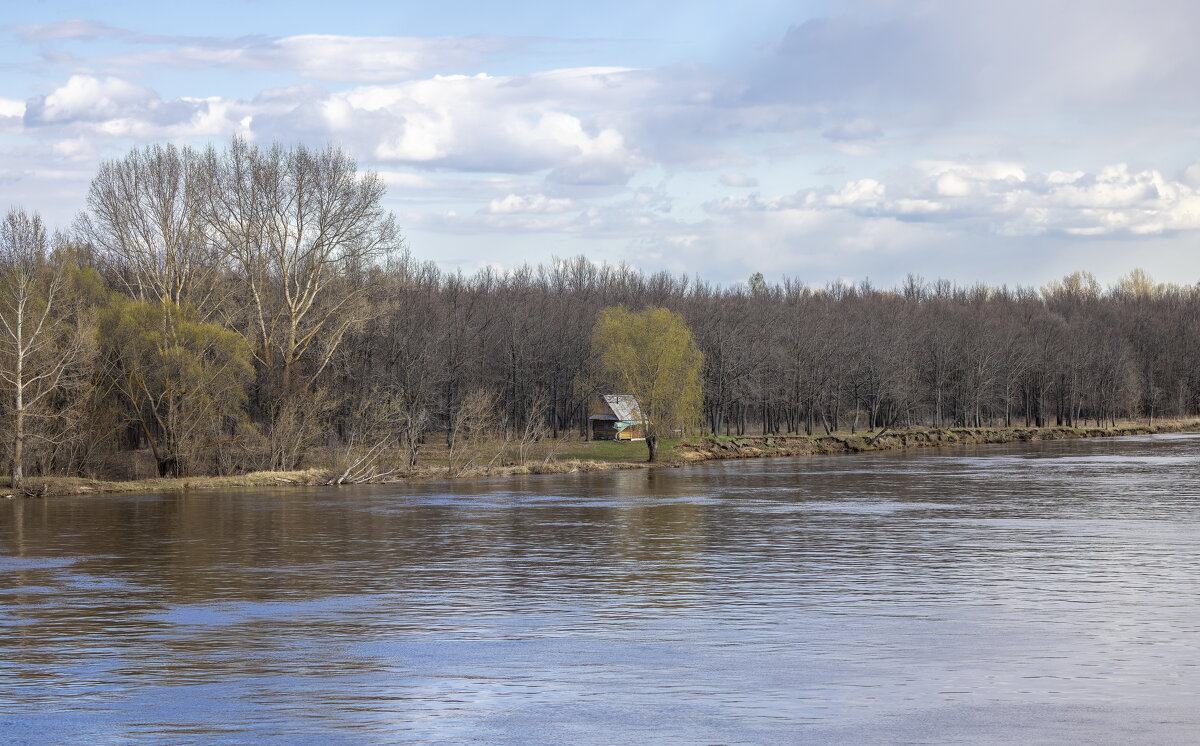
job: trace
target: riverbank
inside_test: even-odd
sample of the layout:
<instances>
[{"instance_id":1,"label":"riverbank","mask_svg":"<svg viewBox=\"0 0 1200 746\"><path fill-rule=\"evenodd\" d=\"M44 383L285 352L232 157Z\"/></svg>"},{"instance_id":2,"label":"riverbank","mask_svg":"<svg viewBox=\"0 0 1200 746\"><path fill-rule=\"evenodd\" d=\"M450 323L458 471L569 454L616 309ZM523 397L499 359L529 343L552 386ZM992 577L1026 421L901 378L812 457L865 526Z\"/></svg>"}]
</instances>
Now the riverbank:
<instances>
[{"instance_id":1,"label":"riverbank","mask_svg":"<svg viewBox=\"0 0 1200 746\"><path fill-rule=\"evenodd\" d=\"M1200 421L1170 421L1151 425L1128 424L1112 427L927 428L873 433L817 435L724 436L669 442L659 450L663 460L656 464L645 463L645 444L579 443L563 451L571 458L548 458L521 465L494 465L474 467L455 477L459 479L640 469L717 460L840 454L920 448L1111 437L1200 431ZM126 481L108 481L71 477L29 478L20 493L2 492L8 480L0 480L0 492L5 497L36 497L266 487L317 486L327 483L330 473L325 469L283 472L259 472L234 476L143 479ZM448 479L445 465L427 464L389 482L410 482Z\"/></svg>"},{"instance_id":2,"label":"riverbank","mask_svg":"<svg viewBox=\"0 0 1200 746\"><path fill-rule=\"evenodd\" d=\"M17 492L11 491L9 478L0 478L0 498L27 497L31 498L123 493L140 493L266 487L329 486L331 472L323 467L304 470L277 472L259 472L230 476L208 476L111 481L74 477L35 477L26 479L24 488ZM448 476L446 467L441 465L422 465L412 472L377 483L396 483L549 474L583 473L601 471L641 469L678 462L662 462L657 464L628 460L588 460L570 459L549 461L519 465L497 465L472 467L453 477ZM640 453L644 454L645 448L641 443L641 448Z\"/></svg>"},{"instance_id":3,"label":"riverbank","mask_svg":"<svg viewBox=\"0 0 1200 746\"><path fill-rule=\"evenodd\" d=\"M706 438L696 443L683 444L677 448L679 457L688 462L714 460L790 456L804 456L964 445L1004 444L1008 443L1143 435L1200 431L1200 421L1171 421L1152 425L1131 424L1114 427L1082 427L938 428L887 431L880 435L870 433L849 435L839 434L820 436L746 436L731 438Z\"/></svg>"}]
</instances>

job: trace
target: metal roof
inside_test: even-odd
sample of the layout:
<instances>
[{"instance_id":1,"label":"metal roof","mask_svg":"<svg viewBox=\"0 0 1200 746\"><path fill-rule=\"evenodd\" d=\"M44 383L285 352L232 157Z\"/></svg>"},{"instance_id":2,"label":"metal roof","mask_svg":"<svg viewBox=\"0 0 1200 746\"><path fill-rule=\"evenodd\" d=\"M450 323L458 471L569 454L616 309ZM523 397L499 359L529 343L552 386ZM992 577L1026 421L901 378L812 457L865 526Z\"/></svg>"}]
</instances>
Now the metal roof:
<instances>
[{"instance_id":1,"label":"metal roof","mask_svg":"<svg viewBox=\"0 0 1200 746\"><path fill-rule=\"evenodd\" d=\"M643 418L641 413L640 406L636 400L632 395L603 395L603 399L620 421L641 422Z\"/></svg>"}]
</instances>

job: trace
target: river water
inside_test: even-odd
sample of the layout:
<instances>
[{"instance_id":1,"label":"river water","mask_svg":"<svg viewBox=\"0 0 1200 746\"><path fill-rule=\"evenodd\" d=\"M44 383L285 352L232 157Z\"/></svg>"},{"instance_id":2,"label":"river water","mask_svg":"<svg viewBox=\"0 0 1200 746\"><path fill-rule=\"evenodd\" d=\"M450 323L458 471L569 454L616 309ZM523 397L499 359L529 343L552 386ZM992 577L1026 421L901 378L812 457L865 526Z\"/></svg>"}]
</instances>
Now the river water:
<instances>
[{"instance_id":1,"label":"river water","mask_svg":"<svg viewBox=\"0 0 1200 746\"><path fill-rule=\"evenodd\" d=\"M364 488L260 490L0 501L0 743L638 743L1196 743L1200 732L1200 436L1179 435L706 464L674 469Z\"/></svg>"}]
</instances>

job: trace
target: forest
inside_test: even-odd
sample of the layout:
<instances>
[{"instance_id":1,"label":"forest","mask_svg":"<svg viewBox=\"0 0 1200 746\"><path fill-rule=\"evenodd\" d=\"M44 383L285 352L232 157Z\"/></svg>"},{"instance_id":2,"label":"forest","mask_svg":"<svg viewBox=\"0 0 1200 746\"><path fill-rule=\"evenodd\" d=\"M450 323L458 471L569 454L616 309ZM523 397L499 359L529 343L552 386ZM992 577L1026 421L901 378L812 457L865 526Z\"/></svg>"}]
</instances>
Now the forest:
<instances>
[{"instance_id":1,"label":"forest","mask_svg":"<svg viewBox=\"0 0 1200 746\"><path fill-rule=\"evenodd\" d=\"M813 433L912 427L1113 424L1118 420L1176 417L1200 413L1200 284L1159 284L1137 269L1107 288L1082 271L1042 287L961 286L912 276L892 288L838 283L817 287L792 279L768 283L760 273L734 286L574 258L504 271L452 272L413 257L384 201L384 183L338 148L260 146L236 138L222 147L149 146L100 165L77 221L52 231L35 213L13 206L0 227L0 433L14 480L51 474L130 479L148 457L159 475L231 474L331 464L349 482L402 473L416 465L427 443L457 444L482 435L516 441L583 436L590 397L613 388L591 345L598 317L608 307L668 309L683 317L702 355L702 414L688 434Z\"/></svg>"}]
</instances>

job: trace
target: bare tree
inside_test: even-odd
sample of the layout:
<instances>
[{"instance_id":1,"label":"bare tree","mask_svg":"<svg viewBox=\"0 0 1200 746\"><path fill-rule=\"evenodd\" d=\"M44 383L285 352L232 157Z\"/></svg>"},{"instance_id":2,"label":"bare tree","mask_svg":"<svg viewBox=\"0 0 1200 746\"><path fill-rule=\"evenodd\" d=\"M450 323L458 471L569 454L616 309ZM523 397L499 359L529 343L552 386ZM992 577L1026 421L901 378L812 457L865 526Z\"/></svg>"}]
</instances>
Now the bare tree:
<instances>
[{"instance_id":1,"label":"bare tree","mask_svg":"<svg viewBox=\"0 0 1200 746\"><path fill-rule=\"evenodd\" d=\"M82 378L92 347L92 331L88 322L74 305L68 264L47 256L48 243L45 229L38 215L14 208L6 214L0 226L0 382L5 387L12 420L9 436L12 488L20 488L25 475L26 446L30 436L52 442L64 421L73 414L69 408L52 406L68 386ZM60 427L52 427L56 419Z\"/></svg>"},{"instance_id":2,"label":"bare tree","mask_svg":"<svg viewBox=\"0 0 1200 746\"><path fill-rule=\"evenodd\" d=\"M204 212L211 199L199 154L189 148L167 144L132 150L121 159L102 162L91 184L87 200L88 210L78 221L82 234L93 243L110 276L137 299L193 305L204 319L219 300L212 296L220 268L219 259L205 228Z\"/></svg>"},{"instance_id":3,"label":"bare tree","mask_svg":"<svg viewBox=\"0 0 1200 746\"><path fill-rule=\"evenodd\" d=\"M355 280L374 261L401 247L401 240L393 218L381 205L385 187L377 173L359 173L356 162L337 147L314 151L302 146L286 149L277 144L263 150L237 137L225 151L210 150L204 155L211 199L205 204L205 217L219 249L230 262L248 304L244 319L229 319L236 324L244 320L246 334L253 339L256 359L266 370L279 372L282 396L307 390L325 369L348 332L374 312L364 301L364 286Z\"/></svg>"}]
</instances>

